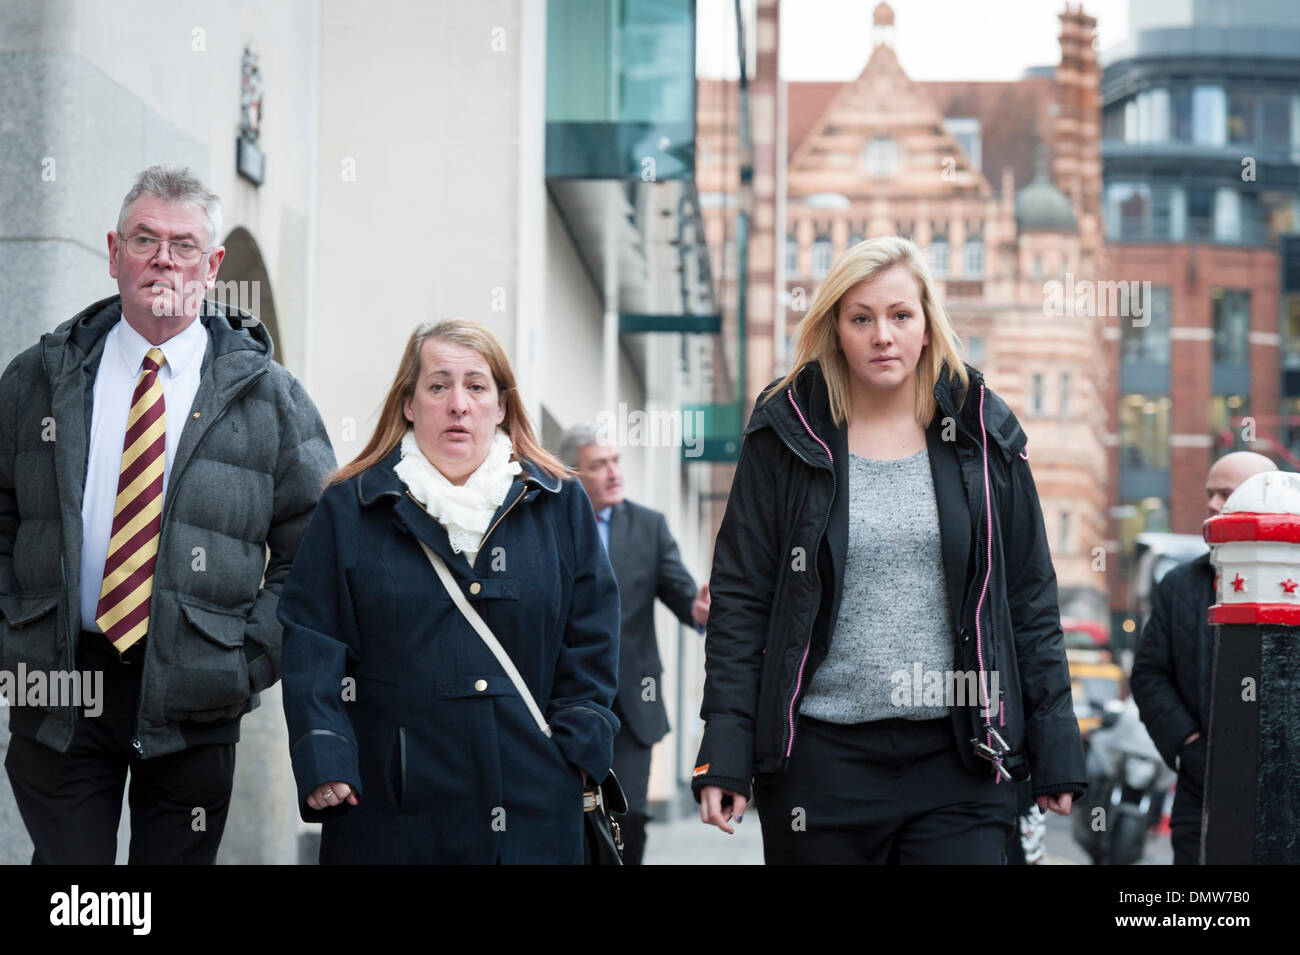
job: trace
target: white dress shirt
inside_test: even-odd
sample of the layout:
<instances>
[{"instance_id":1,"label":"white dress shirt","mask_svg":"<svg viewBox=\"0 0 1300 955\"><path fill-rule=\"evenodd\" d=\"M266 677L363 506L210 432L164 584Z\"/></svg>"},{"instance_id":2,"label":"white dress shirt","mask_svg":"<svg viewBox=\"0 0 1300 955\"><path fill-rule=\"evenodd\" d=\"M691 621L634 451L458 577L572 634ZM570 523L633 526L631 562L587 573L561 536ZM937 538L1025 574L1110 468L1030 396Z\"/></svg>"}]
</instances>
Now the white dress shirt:
<instances>
[{"instance_id":1,"label":"white dress shirt","mask_svg":"<svg viewBox=\"0 0 1300 955\"><path fill-rule=\"evenodd\" d=\"M93 387L93 406L87 471L82 508L83 540L81 559L80 598L83 630L100 631L95 619L110 540L130 406L145 357L153 345L123 319L109 331ZM208 342L208 331L198 318L184 330L158 346L166 359L159 375L164 401L166 435L163 486L164 500L174 457L199 384L202 361Z\"/></svg>"}]
</instances>

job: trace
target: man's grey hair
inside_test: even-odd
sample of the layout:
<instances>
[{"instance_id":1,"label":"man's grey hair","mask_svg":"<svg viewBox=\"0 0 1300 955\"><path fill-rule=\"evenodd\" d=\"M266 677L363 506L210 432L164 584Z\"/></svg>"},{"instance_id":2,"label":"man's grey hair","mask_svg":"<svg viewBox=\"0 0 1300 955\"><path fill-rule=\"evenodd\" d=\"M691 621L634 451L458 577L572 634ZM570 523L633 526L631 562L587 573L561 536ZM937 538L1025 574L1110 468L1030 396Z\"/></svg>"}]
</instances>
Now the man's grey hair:
<instances>
[{"instance_id":1,"label":"man's grey hair","mask_svg":"<svg viewBox=\"0 0 1300 955\"><path fill-rule=\"evenodd\" d=\"M591 423L582 423L568 429L563 435L559 449L559 456L566 466L576 469L578 465L579 453L582 448L600 443L598 427Z\"/></svg>"},{"instance_id":2,"label":"man's grey hair","mask_svg":"<svg viewBox=\"0 0 1300 955\"><path fill-rule=\"evenodd\" d=\"M209 240L211 247L215 247L219 240L221 221L221 209L219 197L211 191L187 167L154 165L141 172L124 198L121 206L117 223L117 232L121 234L125 220L131 205L143 196L147 195L176 204L193 204L201 207L207 220L210 233Z\"/></svg>"}]
</instances>

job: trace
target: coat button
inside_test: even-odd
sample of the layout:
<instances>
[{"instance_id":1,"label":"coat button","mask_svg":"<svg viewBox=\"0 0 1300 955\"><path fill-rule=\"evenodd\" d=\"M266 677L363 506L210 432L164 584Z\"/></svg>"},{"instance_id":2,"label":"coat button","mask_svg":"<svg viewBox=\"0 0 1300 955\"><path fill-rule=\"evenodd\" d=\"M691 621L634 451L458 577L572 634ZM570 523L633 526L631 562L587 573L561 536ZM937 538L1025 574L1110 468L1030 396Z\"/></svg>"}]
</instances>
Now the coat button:
<instances>
[{"instance_id":1,"label":"coat button","mask_svg":"<svg viewBox=\"0 0 1300 955\"><path fill-rule=\"evenodd\" d=\"M487 683L484 679L480 679L475 682L474 687L476 691L481 692L485 691L487 687Z\"/></svg>"},{"instance_id":2,"label":"coat button","mask_svg":"<svg viewBox=\"0 0 1300 955\"><path fill-rule=\"evenodd\" d=\"M474 582L470 585L469 590L472 595L477 595L481 590L481 586L479 582Z\"/></svg>"}]
</instances>

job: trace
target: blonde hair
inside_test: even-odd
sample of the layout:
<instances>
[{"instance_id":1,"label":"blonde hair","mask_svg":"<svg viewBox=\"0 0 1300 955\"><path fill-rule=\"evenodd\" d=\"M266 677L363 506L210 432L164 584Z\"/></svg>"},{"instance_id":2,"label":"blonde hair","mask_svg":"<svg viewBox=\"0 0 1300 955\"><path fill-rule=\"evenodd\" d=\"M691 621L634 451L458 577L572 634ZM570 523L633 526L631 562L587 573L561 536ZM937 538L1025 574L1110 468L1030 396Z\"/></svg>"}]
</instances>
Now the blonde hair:
<instances>
[{"instance_id":1,"label":"blonde hair","mask_svg":"<svg viewBox=\"0 0 1300 955\"><path fill-rule=\"evenodd\" d=\"M478 323L461 319L449 319L436 323L423 323L414 330L405 347L396 376L384 402L376 428L368 443L356 458L330 475L326 485L344 481L366 470L386 458L399 444L410 426L404 415L404 402L414 395L419 378L422 347L430 338L472 348L486 360L505 408L505 416L500 427L509 435L515 449L510 460L528 459L550 478L565 478L571 476L570 469L544 449L536 437L517 389L512 369L500 343L488 328Z\"/></svg>"},{"instance_id":2,"label":"blonde hair","mask_svg":"<svg viewBox=\"0 0 1300 955\"><path fill-rule=\"evenodd\" d=\"M836 261L816 292L810 311L800 323L794 361L790 372L763 396L764 403L789 386L808 363L818 360L827 386L832 417L838 427L851 419L850 372L838 337L839 308L846 293L863 280L873 279L894 266L905 266L918 281L921 307L931 343L923 347L916 367L915 418L922 428L928 427L938 407L933 394L946 360L950 376L956 374L962 382L960 408L969 387L969 376L960 355L960 341L943 306L924 256L911 240L894 236L865 240L847 249Z\"/></svg>"}]
</instances>

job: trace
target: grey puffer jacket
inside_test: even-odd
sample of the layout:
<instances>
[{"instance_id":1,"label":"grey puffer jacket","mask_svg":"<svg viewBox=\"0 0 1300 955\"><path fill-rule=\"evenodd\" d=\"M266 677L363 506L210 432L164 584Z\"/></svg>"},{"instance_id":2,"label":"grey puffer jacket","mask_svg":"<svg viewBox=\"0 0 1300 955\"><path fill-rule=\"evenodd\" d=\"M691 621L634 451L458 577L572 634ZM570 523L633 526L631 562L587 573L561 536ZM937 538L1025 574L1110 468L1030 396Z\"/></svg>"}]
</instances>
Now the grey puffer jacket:
<instances>
[{"instance_id":1,"label":"grey puffer jacket","mask_svg":"<svg viewBox=\"0 0 1300 955\"><path fill-rule=\"evenodd\" d=\"M259 705L258 693L279 680L283 632L276 615L278 596L335 456L316 407L290 373L272 361L273 346L267 329L246 313L207 304L201 319L209 334L199 386L170 471L166 492L133 748L141 759L165 755L201 743L238 741L240 717ZM119 296L94 303L16 357L0 378L0 670L75 671L80 614L81 512L87 466L94 381L107 334L122 316ZM11 706L10 731L66 752L81 711L68 706Z\"/></svg>"}]
</instances>

